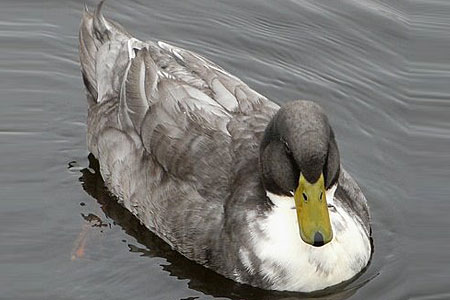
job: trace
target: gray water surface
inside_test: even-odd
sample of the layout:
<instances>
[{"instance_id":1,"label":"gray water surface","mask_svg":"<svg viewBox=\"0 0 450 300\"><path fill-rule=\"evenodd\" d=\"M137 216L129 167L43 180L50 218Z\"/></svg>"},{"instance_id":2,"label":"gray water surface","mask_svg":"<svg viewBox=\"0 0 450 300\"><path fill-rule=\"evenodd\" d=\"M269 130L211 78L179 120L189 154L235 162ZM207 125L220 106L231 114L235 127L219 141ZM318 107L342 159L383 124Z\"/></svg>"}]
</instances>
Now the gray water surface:
<instances>
[{"instance_id":1,"label":"gray water surface","mask_svg":"<svg viewBox=\"0 0 450 300\"><path fill-rule=\"evenodd\" d=\"M450 299L450 233L449 229L450 161L450 2L445 0L421 1L380 1L358 0L326 1L301 0L287 1L232 0L226 1L188 0L146 1L110 1L106 3L105 14L121 23L140 39L162 39L200 53L242 79L254 89L280 104L293 99L313 99L325 108L336 134L344 166L359 182L370 204L373 220L374 256L366 271L353 282L319 297L323 299ZM87 106L79 69L77 37L83 2L63 0L0 0L0 299L304 299L310 296L263 291L236 284L185 259L144 228L106 192L93 160L89 161L85 140ZM91 8L97 2L87 1Z\"/></svg>"}]
</instances>

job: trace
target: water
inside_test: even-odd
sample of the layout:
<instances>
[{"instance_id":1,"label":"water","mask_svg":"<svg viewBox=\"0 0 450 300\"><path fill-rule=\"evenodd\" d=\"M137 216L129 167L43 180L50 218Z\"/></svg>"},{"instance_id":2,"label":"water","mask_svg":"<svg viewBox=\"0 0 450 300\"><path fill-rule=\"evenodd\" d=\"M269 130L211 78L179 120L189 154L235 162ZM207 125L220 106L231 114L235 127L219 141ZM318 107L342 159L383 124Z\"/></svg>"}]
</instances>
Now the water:
<instances>
[{"instance_id":1,"label":"water","mask_svg":"<svg viewBox=\"0 0 450 300\"><path fill-rule=\"evenodd\" d=\"M367 270L351 284L319 297L325 299L450 299L450 235L449 231L450 119L449 1L372 1L366 0L314 1L310 0L280 1L237 0L223 1L192 0L186 1L109 1L106 5L105 14L120 22L139 38L166 40L203 54L243 80L255 89L280 104L291 99L314 99L324 106L335 130L344 165L357 179L369 201L373 219L374 256ZM136 220L109 197L95 168L95 161L89 162L85 139L86 104L77 55L77 34L82 8L82 1L23 1L1 0L0 8L0 299L305 299L305 295L269 292L238 285L186 260L141 226Z\"/></svg>"}]
</instances>

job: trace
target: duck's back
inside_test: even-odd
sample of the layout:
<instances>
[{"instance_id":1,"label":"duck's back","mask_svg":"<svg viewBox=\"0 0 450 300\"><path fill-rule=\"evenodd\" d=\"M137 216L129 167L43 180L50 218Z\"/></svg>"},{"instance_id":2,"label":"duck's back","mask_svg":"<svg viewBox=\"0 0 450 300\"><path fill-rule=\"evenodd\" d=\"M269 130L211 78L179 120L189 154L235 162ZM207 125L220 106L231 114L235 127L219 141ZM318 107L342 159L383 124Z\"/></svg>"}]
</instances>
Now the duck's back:
<instances>
[{"instance_id":1,"label":"duck's back","mask_svg":"<svg viewBox=\"0 0 450 300\"><path fill-rule=\"evenodd\" d=\"M208 264L211 246L224 230L224 215L233 213L237 190L236 183L241 182L241 187L247 184L253 189L259 189L258 163L259 143L265 127L278 107L218 66L195 53L160 42L142 42L134 38L119 25L104 18L99 11L101 4L95 13L85 11L80 30L80 56L83 78L86 88L89 105L88 124L88 148L99 161L101 172L107 186L123 205L138 217L140 221L184 255L202 264ZM253 170L247 170L250 163ZM234 216L227 216L229 222Z\"/></svg>"}]
</instances>

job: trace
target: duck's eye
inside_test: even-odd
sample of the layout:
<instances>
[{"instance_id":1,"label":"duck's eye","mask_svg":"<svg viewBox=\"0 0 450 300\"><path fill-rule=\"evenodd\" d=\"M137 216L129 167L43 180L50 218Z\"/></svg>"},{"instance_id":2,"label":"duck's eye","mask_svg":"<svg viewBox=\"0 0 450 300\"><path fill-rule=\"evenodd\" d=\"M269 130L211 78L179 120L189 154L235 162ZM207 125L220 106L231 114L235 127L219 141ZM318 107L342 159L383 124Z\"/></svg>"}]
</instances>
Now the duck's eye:
<instances>
[{"instance_id":1,"label":"duck's eye","mask_svg":"<svg viewBox=\"0 0 450 300\"><path fill-rule=\"evenodd\" d=\"M306 203L308 200L308 198L306 194L304 193L302 193L303 198Z\"/></svg>"}]
</instances>

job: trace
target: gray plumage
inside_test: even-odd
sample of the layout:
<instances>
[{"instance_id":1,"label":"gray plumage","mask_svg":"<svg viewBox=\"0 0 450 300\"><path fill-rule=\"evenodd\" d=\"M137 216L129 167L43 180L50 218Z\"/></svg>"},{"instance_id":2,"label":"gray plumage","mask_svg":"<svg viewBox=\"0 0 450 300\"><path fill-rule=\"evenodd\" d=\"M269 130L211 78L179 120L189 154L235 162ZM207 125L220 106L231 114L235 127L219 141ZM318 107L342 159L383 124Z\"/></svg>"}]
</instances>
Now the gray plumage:
<instances>
[{"instance_id":1,"label":"gray plumage","mask_svg":"<svg viewBox=\"0 0 450 300\"><path fill-rule=\"evenodd\" d=\"M84 11L79 35L81 68L89 105L87 142L89 150L99 160L101 173L109 190L118 197L120 203L133 213L142 223L183 255L231 279L267 289L273 284L257 270L261 263L256 256L250 253L249 258L256 269L250 272L243 264L238 255L240 249L250 249L250 235L247 216L250 211L262 219L273 206L267 198L260 168L261 142L264 138L267 126L278 112L279 107L215 64L195 53L161 42L142 42L132 37L118 24L104 18L100 11L102 2L95 12ZM336 195L362 223L369 235L369 215L366 200L354 180L341 168L338 160L332 167L339 183ZM305 137L304 143L316 143L324 148L323 157L316 158L324 163L328 154L328 138L326 145L310 136ZM318 108L308 102L295 102L298 106L313 110ZM327 135L331 134L327 120L320 123ZM313 158L315 154L303 152L297 155ZM289 120L286 124L293 124L297 120ZM306 127L316 125L304 123Z\"/></svg>"}]
</instances>

